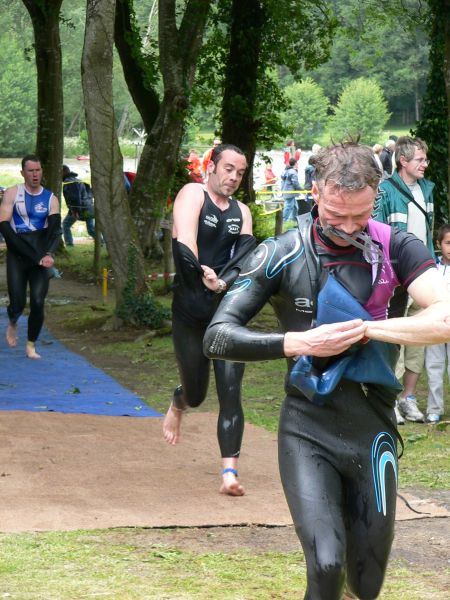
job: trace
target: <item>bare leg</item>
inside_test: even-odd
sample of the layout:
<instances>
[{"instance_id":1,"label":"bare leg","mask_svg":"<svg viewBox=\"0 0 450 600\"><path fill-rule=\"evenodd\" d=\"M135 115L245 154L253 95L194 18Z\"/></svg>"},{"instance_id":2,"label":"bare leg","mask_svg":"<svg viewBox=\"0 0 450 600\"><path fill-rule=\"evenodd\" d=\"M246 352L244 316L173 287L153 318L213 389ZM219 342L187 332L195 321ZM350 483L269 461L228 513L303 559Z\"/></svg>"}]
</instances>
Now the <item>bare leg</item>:
<instances>
[{"instance_id":1,"label":"bare leg","mask_svg":"<svg viewBox=\"0 0 450 600\"><path fill-rule=\"evenodd\" d=\"M39 359L42 357L36 351L35 347L35 343L30 341L27 341L26 348L26 356L31 359Z\"/></svg>"},{"instance_id":2,"label":"bare leg","mask_svg":"<svg viewBox=\"0 0 450 600\"><path fill-rule=\"evenodd\" d=\"M7 342L10 347L16 347L17 345L18 338L17 327L17 323L15 323L9 322L6 332L6 338Z\"/></svg>"},{"instance_id":3,"label":"bare leg","mask_svg":"<svg viewBox=\"0 0 450 600\"><path fill-rule=\"evenodd\" d=\"M416 387L421 373L416 373L406 368L405 367L405 371L403 379L404 389L402 393L402 397L412 396L416 396Z\"/></svg>"},{"instance_id":4,"label":"bare leg","mask_svg":"<svg viewBox=\"0 0 450 600\"><path fill-rule=\"evenodd\" d=\"M180 438L181 423L182 419L183 413L186 409L177 408L171 403L163 421L163 436L166 442L172 445L176 445Z\"/></svg>"},{"instance_id":5,"label":"bare leg","mask_svg":"<svg viewBox=\"0 0 450 600\"><path fill-rule=\"evenodd\" d=\"M241 496L245 494L245 491L243 487L239 482L237 472L238 458L234 457L227 457L222 459L224 472L222 476L223 480L222 484L220 488L220 493L221 493L233 496Z\"/></svg>"}]
</instances>

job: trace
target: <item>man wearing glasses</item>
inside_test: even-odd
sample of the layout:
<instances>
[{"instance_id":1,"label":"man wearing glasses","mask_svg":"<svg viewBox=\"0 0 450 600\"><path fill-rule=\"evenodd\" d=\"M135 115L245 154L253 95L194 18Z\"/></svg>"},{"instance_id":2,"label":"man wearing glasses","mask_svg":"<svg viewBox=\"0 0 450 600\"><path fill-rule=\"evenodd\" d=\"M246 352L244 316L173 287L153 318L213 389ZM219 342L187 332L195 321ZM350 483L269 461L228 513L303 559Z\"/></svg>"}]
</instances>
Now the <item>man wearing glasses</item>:
<instances>
[{"instance_id":1,"label":"man wearing glasses","mask_svg":"<svg viewBox=\"0 0 450 600\"><path fill-rule=\"evenodd\" d=\"M377 220L391 225L401 230L413 233L425 244L434 257L432 233L433 229L433 183L425 178L425 171L430 162L427 158L427 145L422 139L403 136L397 140L395 155L397 167L391 178L385 180L380 184L373 217ZM424 362L424 347L402 347L396 370L397 377L403 377L404 390L399 397L396 413L398 424L404 424L404 419L415 422L424 422L424 416L417 406L416 387ZM412 316L421 309L410 297L405 316Z\"/></svg>"}]
</instances>

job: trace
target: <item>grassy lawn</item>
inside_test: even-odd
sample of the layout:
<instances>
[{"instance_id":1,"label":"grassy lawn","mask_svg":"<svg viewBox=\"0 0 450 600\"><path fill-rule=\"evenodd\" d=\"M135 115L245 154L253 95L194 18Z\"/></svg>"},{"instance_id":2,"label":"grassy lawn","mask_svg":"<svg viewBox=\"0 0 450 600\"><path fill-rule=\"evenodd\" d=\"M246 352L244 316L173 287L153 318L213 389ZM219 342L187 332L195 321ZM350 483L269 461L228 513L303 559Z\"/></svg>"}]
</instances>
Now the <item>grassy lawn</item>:
<instances>
[{"instance_id":1,"label":"grassy lawn","mask_svg":"<svg viewBox=\"0 0 450 600\"><path fill-rule=\"evenodd\" d=\"M142 541L146 531L126 530L10 535L0 535L1 576L0 597L18 600L74 600L90 598L101 598L113 600L155 599L240 600L298 600L306 584L304 559L301 552L266 552L254 554L247 551L224 552L186 552L162 543L149 545ZM385 585L380 598L384 600L443 600L448 597L445 591L436 584L432 572L416 572L397 562L392 562L389 567Z\"/></svg>"}]
</instances>

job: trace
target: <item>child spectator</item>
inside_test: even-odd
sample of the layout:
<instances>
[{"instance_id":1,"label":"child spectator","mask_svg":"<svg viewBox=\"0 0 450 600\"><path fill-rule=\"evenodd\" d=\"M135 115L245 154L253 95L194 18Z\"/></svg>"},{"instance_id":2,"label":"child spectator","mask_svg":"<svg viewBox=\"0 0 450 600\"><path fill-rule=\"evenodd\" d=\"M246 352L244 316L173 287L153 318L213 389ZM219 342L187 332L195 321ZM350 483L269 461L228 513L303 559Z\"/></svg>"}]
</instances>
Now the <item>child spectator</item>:
<instances>
[{"instance_id":1,"label":"child spectator","mask_svg":"<svg viewBox=\"0 0 450 600\"><path fill-rule=\"evenodd\" d=\"M277 181L277 177L273 171L272 165L270 162L266 162L265 165L264 175L265 181L265 189L272 192L273 186Z\"/></svg>"},{"instance_id":2,"label":"child spectator","mask_svg":"<svg viewBox=\"0 0 450 600\"><path fill-rule=\"evenodd\" d=\"M428 381L427 422L431 423L435 423L439 422L440 418L444 413L444 397L443 393L444 383L444 376L447 358L447 371L450 382L450 343L430 346L425 348L425 363ZM438 270L446 280L448 288L450 290L450 224L445 224L438 229L437 244L442 254L436 260Z\"/></svg>"}]
</instances>

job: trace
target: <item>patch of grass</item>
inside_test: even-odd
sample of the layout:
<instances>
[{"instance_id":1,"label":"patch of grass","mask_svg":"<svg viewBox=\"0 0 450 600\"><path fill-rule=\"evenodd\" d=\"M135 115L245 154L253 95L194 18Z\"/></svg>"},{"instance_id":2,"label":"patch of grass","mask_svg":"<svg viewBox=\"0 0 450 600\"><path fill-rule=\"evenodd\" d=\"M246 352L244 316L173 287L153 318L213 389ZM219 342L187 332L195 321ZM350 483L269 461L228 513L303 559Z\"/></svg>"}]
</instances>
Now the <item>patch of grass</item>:
<instances>
[{"instance_id":1,"label":"patch of grass","mask_svg":"<svg viewBox=\"0 0 450 600\"><path fill-rule=\"evenodd\" d=\"M448 467L450 463L450 437L448 429L441 431L432 425L420 424L409 424L400 430L405 442L405 452L400 461L400 487L417 486L442 489L450 489L450 471Z\"/></svg>"},{"instance_id":2,"label":"patch of grass","mask_svg":"<svg viewBox=\"0 0 450 600\"><path fill-rule=\"evenodd\" d=\"M58 253L57 258L57 265L59 270L63 272L67 271L81 281L87 283L91 283L96 280L97 276L94 270L94 242L85 244L77 244ZM105 247L101 247L101 268L105 267L110 270L110 261Z\"/></svg>"},{"instance_id":3,"label":"patch of grass","mask_svg":"<svg viewBox=\"0 0 450 600\"><path fill-rule=\"evenodd\" d=\"M6 172L2 172L0 178L0 186L7 188L22 182L23 180L19 173L16 176L15 174Z\"/></svg>"},{"instance_id":4,"label":"patch of grass","mask_svg":"<svg viewBox=\"0 0 450 600\"><path fill-rule=\"evenodd\" d=\"M141 547L133 543L133 531L127 535L127 542L113 542L107 532L96 532L95 538L90 532L6 535L0 536L1 572L1 591L10 598L41 600L52 598L63 600L100 597L108 599L163 599L190 598L207 599L240 598L244 599L289 598L297 597L293 590L304 587L304 564L301 553L282 554L270 553L254 556L242 551L229 556L219 553L197 554L159 545L146 547Z\"/></svg>"},{"instance_id":5,"label":"patch of grass","mask_svg":"<svg viewBox=\"0 0 450 600\"><path fill-rule=\"evenodd\" d=\"M1 590L3 596L21 600L46 600L50 598L65 600L100 597L110 600L166 599L237 600L297 599L303 595L306 584L304 555L300 552L264 552L251 555L248 550L230 553L185 551L163 544L142 544L146 530L138 529L128 530L0 535L1 577ZM446 592L432 574L414 572L396 561L390 566L381 600L444 600Z\"/></svg>"}]
</instances>

